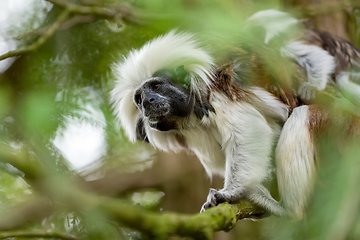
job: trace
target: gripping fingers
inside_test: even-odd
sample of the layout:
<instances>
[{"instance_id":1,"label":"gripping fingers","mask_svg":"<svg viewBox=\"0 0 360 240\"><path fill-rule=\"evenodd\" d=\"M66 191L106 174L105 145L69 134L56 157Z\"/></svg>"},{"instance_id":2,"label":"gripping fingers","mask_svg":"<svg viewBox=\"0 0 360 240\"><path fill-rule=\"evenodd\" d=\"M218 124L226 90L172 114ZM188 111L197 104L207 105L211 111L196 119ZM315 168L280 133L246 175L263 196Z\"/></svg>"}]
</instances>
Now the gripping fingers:
<instances>
[{"instance_id":1,"label":"gripping fingers","mask_svg":"<svg viewBox=\"0 0 360 240\"><path fill-rule=\"evenodd\" d=\"M225 192L223 193L212 188L211 188L207 197L207 200L203 205L200 211L200 212L204 212L206 209L217 206L219 204L225 202L231 202L231 196Z\"/></svg>"}]
</instances>

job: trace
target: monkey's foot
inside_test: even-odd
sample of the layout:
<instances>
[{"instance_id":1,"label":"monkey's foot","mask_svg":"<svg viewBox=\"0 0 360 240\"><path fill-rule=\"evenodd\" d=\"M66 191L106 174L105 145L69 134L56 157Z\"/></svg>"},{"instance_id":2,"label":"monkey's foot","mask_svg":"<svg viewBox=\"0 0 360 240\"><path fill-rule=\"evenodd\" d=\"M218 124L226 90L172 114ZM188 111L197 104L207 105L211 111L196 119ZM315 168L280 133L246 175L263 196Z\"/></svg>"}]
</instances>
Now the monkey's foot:
<instances>
[{"instance_id":1,"label":"monkey's foot","mask_svg":"<svg viewBox=\"0 0 360 240\"><path fill-rule=\"evenodd\" d=\"M212 188L211 188L207 197L207 200L203 205L200 212L204 212L206 209L217 206L219 204L224 202L228 202L230 203L240 199L239 197L233 195L226 191L221 191L223 190L218 191Z\"/></svg>"},{"instance_id":2,"label":"monkey's foot","mask_svg":"<svg viewBox=\"0 0 360 240\"><path fill-rule=\"evenodd\" d=\"M214 207L221 203L225 202L232 203L239 201L240 199L244 197L242 193L236 194L232 194L229 192L225 190L221 190L217 191L217 190L211 188L207 197L207 200L203 205L200 211L200 213L212 207ZM270 211L260 207L260 210L247 217L247 219L256 220L258 220L269 216L273 213ZM284 210L280 207L278 208L281 208L280 214L274 214L279 216L283 215L282 213ZM278 206L278 204L275 205Z\"/></svg>"},{"instance_id":3,"label":"monkey's foot","mask_svg":"<svg viewBox=\"0 0 360 240\"><path fill-rule=\"evenodd\" d=\"M316 95L317 87L309 83L305 82L300 87L298 91L298 93L303 100L309 100L314 99Z\"/></svg>"}]
</instances>

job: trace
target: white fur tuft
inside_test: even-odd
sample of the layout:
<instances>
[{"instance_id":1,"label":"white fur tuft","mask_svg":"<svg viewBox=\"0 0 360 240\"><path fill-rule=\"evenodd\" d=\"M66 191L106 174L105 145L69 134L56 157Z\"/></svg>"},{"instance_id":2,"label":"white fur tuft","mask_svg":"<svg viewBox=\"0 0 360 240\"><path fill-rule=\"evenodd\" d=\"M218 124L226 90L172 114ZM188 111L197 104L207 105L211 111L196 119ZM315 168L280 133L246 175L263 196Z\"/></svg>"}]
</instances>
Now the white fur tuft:
<instances>
[{"instance_id":1,"label":"white fur tuft","mask_svg":"<svg viewBox=\"0 0 360 240\"><path fill-rule=\"evenodd\" d=\"M328 82L328 79L334 71L335 67L335 61L334 57L330 55L328 51L327 51L322 48L315 45L309 45L304 43L300 41L290 41L281 51L284 56L290 57L296 60L301 67L305 69L307 73L308 81L304 83L300 86L299 91L300 96L304 99L311 99L315 97L315 90L321 91L325 89Z\"/></svg>"},{"instance_id":2,"label":"white fur tuft","mask_svg":"<svg viewBox=\"0 0 360 240\"><path fill-rule=\"evenodd\" d=\"M281 133L276 150L276 155L277 175L279 187L279 191L282 199L283 205L288 212L296 218L301 219L308 199L312 191L315 174L315 152L312 140L311 141L308 125L309 110L307 106L301 106L295 109L287 121L284 126Z\"/></svg>"},{"instance_id":3,"label":"white fur tuft","mask_svg":"<svg viewBox=\"0 0 360 240\"><path fill-rule=\"evenodd\" d=\"M261 100L262 100L261 104L266 111L265 113L273 118L282 120L284 122L287 120L289 112L289 107L283 103L281 102L271 94L263 89L258 87L253 87L249 89Z\"/></svg>"},{"instance_id":4,"label":"white fur tuft","mask_svg":"<svg viewBox=\"0 0 360 240\"><path fill-rule=\"evenodd\" d=\"M205 86L211 85L212 81L212 71L214 63L212 57L204 50L200 47L198 43L194 40L193 35L186 33L178 33L172 31L167 34L157 38L144 45L141 49L131 51L123 61L113 65L113 71L116 78L116 83L115 87L111 92L111 101L113 104L114 112L121 123L127 135L131 141L136 141L136 124L140 114L133 102L133 96L134 90L138 88L144 82L150 78L157 71L165 69L173 69L179 66L184 65L185 70L190 73L190 84L191 90L197 93Z\"/></svg>"}]
</instances>

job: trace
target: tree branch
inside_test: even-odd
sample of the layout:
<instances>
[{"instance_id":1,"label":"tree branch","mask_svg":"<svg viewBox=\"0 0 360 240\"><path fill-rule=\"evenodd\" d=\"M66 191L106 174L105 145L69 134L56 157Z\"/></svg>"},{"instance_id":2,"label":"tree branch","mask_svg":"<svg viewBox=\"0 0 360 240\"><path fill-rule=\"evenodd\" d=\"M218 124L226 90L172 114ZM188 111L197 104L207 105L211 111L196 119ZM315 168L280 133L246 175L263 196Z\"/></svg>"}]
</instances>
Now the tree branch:
<instances>
[{"instance_id":1,"label":"tree branch","mask_svg":"<svg viewBox=\"0 0 360 240\"><path fill-rule=\"evenodd\" d=\"M47 41L50 37L54 35L59 28L62 22L63 22L68 18L70 13L68 10L64 10L58 17L56 21L50 26L46 29L46 30L33 44L23 47L21 47L13 51L9 51L9 52L0 56L0 61L10 57L13 57L28 53L36 50Z\"/></svg>"},{"instance_id":2,"label":"tree branch","mask_svg":"<svg viewBox=\"0 0 360 240\"><path fill-rule=\"evenodd\" d=\"M36 232L18 231L14 231L12 232L0 232L0 239L17 238L41 238L41 239L45 238L54 239L72 240L76 240L80 239L74 236L60 233L56 232Z\"/></svg>"},{"instance_id":3,"label":"tree branch","mask_svg":"<svg viewBox=\"0 0 360 240\"><path fill-rule=\"evenodd\" d=\"M238 220L265 214L263 209L246 201L242 201L236 204L223 203L216 207L207 210L203 213L193 214L183 214L167 212L163 213L148 211L118 199L99 196L92 193L86 192L66 183L66 187L49 190L50 189L44 187L44 193L54 200L51 202L46 198L39 198L30 203L18 207L4 214L0 222L0 238L14 237L17 233L17 237L36 237L34 235L42 233L24 233L4 232L1 235L1 231L10 231L21 228L22 226L39 221L43 218L50 215L58 207L64 208L65 205L71 211L75 211L81 214L86 218L88 214L99 211L108 216L109 220L115 221L122 225L135 229L146 234L152 238L157 239L167 239L174 235L191 237L197 239L211 239L214 233L221 230L228 231L232 229ZM40 237L49 238L77 239L76 237L58 234L50 233Z\"/></svg>"},{"instance_id":4,"label":"tree branch","mask_svg":"<svg viewBox=\"0 0 360 240\"><path fill-rule=\"evenodd\" d=\"M106 8L98 6L85 6L72 3L66 0L46 0L49 2L63 8L63 10L54 23L41 29L31 31L18 37L18 39L31 36L38 35L40 36L34 43L14 50L0 56L0 61L8 58L17 56L37 50L41 46L52 36L58 31L70 28L77 24L91 22L99 18L108 19L120 24L124 22L135 24L141 24L142 22L140 17L128 4L123 4L110 8Z\"/></svg>"},{"instance_id":5,"label":"tree branch","mask_svg":"<svg viewBox=\"0 0 360 240\"><path fill-rule=\"evenodd\" d=\"M167 239L171 236L176 235L186 237L191 237L195 239L212 239L214 233L221 230L228 231L232 229L238 220L264 213L262 209L248 202L244 201L238 204L223 203L202 213L190 215L175 213L152 213L133 207L122 205L117 201L110 201L105 203L101 203L99 207L104 211L107 211L113 218L121 223L147 234L152 238L157 239Z\"/></svg>"},{"instance_id":6,"label":"tree branch","mask_svg":"<svg viewBox=\"0 0 360 240\"><path fill-rule=\"evenodd\" d=\"M232 229L238 220L251 217L264 215L263 209L246 201L242 201L237 204L222 203L216 207L211 208L202 213L194 214L183 214L167 212L165 213L151 212L130 204L118 199L99 197L80 190L76 191L73 189L64 196L64 204L68 205L70 209L85 213L91 209L96 211L100 211L121 224L137 230L146 234L151 238L158 239L167 239L171 236L175 235L192 237L196 239L211 239L214 233L221 230L228 231Z\"/></svg>"},{"instance_id":7,"label":"tree branch","mask_svg":"<svg viewBox=\"0 0 360 240\"><path fill-rule=\"evenodd\" d=\"M46 169L40 167L33 174L32 178L36 180L33 186L37 192L44 196L27 203L2 214L0 221L0 231L12 231L30 223L39 221L45 217L51 215L54 210L65 207L70 211L75 211L81 214L86 218L87 214L91 214L95 211L104 213L109 219L115 221L144 233L156 239L167 239L171 236L175 235L184 236L189 236L199 239L211 239L214 232L222 230L228 231L233 228L238 220L256 216L262 216L264 212L261 208L247 202L243 201L237 204L233 204L223 203L202 213L192 215L166 212L162 213L148 211L115 198L104 197L103 195L98 195L91 191L86 191L79 186L76 181L71 181L62 176L50 175L45 174ZM27 162L27 156L19 156L20 160L11 160L11 153L4 149L0 154L0 160L13 164L24 169L22 162Z\"/></svg>"},{"instance_id":8,"label":"tree branch","mask_svg":"<svg viewBox=\"0 0 360 240\"><path fill-rule=\"evenodd\" d=\"M73 14L82 15L93 15L102 18L111 20L119 24L123 22L134 24L142 24L141 17L139 13L133 8L128 4L122 3L124 4L110 7L112 8L106 8L101 6L91 5L93 6L75 4L66 0L45 0L53 4L68 10ZM100 2L97 4L101 4Z\"/></svg>"},{"instance_id":9,"label":"tree branch","mask_svg":"<svg viewBox=\"0 0 360 240\"><path fill-rule=\"evenodd\" d=\"M45 0L47 1L70 11L70 12L85 15L96 15L101 16L107 18L113 18L116 14L120 14L114 9L108 9L96 6L84 6L72 3L65 0Z\"/></svg>"},{"instance_id":10,"label":"tree branch","mask_svg":"<svg viewBox=\"0 0 360 240\"><path fill-rule=\"evenodd\" d=\"M77 15L61 23L59 29L57 30L61 31L69 29L74 26L78 24L87 23L92 22L96 20L96 17L92 15ZM46 26L46 27L38 29L33 30L18 36L15 38L18 40L25 38L38 35L39 36L45 34L51 26Z\"/></svg>"}]
</instances>

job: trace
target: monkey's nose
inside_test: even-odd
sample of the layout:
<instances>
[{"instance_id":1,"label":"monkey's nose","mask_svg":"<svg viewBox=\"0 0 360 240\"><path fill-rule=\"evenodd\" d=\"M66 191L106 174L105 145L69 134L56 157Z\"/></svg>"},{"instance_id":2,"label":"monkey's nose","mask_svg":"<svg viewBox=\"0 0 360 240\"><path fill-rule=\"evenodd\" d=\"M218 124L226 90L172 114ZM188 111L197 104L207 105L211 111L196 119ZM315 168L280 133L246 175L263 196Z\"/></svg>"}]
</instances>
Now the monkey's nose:
<instances>
[{"instance_id":1,"label":"monkey's nose","mask_svg":"<svg viewBox=\"0 0 360 240\"><path fill-rule=\"evenodd\" d=\"M146 107L150 107L152 105L157 104L161 102L161 99L157 98L159 97L153 96L149 96L145 98L143 102L143 105L146 109Z\"/></svg>"}]
</instances>

